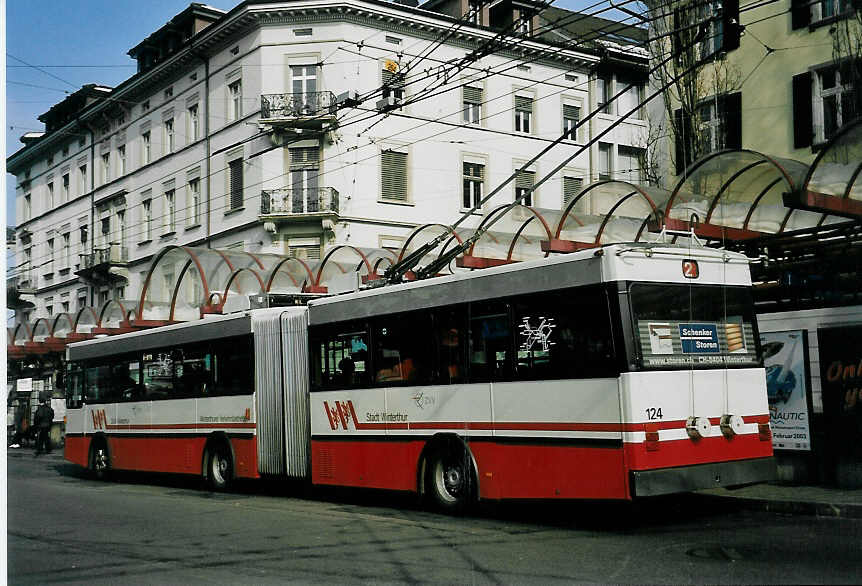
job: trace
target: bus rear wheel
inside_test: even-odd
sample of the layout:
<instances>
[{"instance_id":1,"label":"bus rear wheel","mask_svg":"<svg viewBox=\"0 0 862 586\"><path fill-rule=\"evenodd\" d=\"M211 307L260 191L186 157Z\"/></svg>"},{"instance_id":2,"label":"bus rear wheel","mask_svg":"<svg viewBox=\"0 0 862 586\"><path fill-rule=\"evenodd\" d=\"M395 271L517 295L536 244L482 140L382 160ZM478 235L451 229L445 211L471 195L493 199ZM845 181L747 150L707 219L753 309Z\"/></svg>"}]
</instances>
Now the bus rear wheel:
<instances>
[{"instance_id":1,"label":"bus rear wheel","mask_svg":"<svg viewBox=\"0 0 862 586\"><path fill-rule=\"evenodd\" d=\"M89 470L92 477L98 480L107 480L110 470L110 460L106 444L103 439L96 439L91 446L89 458Z\"/></svg>"},{"instance_id":2,"label":"bus rear wheel","mask_svg":"<svg viewBox=\"0 0 862 586\"><path fill-rule=\"evenodd\" d=\"M233 462L231 453L228 447L222 443L218 443L210 446L207 450L206 465L206 477L209 488L214 491L224 491L229 488L233 479Z\"/></svg>"},{"instance_id":3,"label":"bus rear wheel","mask_svg":"<svg viewBox=\"0 0 862 586\"><path fill-rule=\"evenodd\" d=\"M425 480L425 492L428 497L433 508L442 512L452 514L460 514L467 510L475 502L475 475L468 447L451 442L432 451L426 461Z\"/></svg>"}]
</instances>

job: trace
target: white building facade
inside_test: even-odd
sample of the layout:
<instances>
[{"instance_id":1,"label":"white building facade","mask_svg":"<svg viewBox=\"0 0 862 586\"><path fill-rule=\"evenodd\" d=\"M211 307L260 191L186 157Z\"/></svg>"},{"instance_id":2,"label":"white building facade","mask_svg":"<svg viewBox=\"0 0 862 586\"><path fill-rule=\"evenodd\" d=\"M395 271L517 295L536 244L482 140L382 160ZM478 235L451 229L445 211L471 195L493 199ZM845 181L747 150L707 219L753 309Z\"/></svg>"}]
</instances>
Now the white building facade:
<instances>
[{"instance_id":1,"label":"white building facade","mask_svg":"<svg viewBox=\"0 0 862 586\"><path fill-rule=\"evenodd\" d=\"M116 88L86 86L42 116L46 133L25 136L25 146L6 161L17 180L16 270L11 276L15 290L27 301L17 308L16 321L23 322L102 305L110 299L137 300L152 259L169 244L287 254L314 261L339 243L372 248L399 248L415 227L429 223L451 224L536 154L634 79L636 87L620 99L636 104L645 83L645 53L614 45L613 60L599 42L554 44L523 31L473 62L464 58L496 37L494 27L460 23L439 11L366 0L311 0L287 2L245 2L227 13L195 3L129 52L139 63L139 72ZM636 114L588 148L581 148L626 110L609 106L532 165L481 207L484 212L513 199L562 164L524 203L558 211L584 184L604 178L639 182L639 152L646 139L646 123ZM581 213L603 213L602 201L579 201ZM153 286L169 288L180 275L165 273ZM481 211L467 221L477 227ZM617 73L609 63L625 65Z\"/></svg>"}]
</instances>

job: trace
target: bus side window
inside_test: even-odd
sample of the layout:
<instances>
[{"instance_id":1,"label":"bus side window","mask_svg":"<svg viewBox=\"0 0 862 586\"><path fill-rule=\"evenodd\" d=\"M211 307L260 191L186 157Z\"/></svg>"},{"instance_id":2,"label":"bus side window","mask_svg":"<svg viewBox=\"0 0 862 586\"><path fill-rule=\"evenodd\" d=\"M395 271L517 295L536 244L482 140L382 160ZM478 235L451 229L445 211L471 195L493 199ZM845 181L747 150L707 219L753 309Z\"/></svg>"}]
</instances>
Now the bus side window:
<instances>
[{"instance_id":1,"label":"bus side window","mask_svg":"<svg viewBox=\"0 0 862 586\"><path fill-rule=\"evenodd\" d=\"M512 368L512 336L508 306L506 302L481 302L472 304L471 308L469 349L471 382L479 382L511 380Z\"/></svg>"},{"instance_id":2,"label":"bus side window","mask_svg":"<svg viewBox=\"0 0 862 586\"><path fill-rule=\"evenodd\" d=\"M83 403L84 387L83 389L84 377L84 373L79 364L74 364L67 373L66 380L66 406L71 409L80 408Z\"/></svg>"},{"instance_id":3,"label":"bus side window","mask_svg":"<svg viewBox=\"0 0 862 586\"><path fill-rule=\"evenodd\" d=\"M466 305L454 308L443 308L436 311L434 317L435 343L437 347L437 368L434 383L439 384L450 384L463 382L465 374L464 357L464 351L466 339Z\"/></svg>"},{"instance_id":4,"label":"bus side window","mask_svg":"<svg viewBox=\"0 0 862 586\"><path fill-rule=\"evenodd\" d=\"M373 382L384 384L429 384L431 376L431 368L434 358L432 339L426 335L417 335L417 332L431 332L430 312L416 311L408 315L400 314L386 316L375 320L373 330L373 343L374 347L373 362L375 373Z\"/></svg>"},{"instance_id":5,"label":"bus side window","mask_svg":"<svg viewBox=\"0 0 862 586\"><path fill-rule=\"evenodd\" d=\"M213 390L215 395L240 395L253 393L255 388L254 381L254 358L252 346L253 338L249 335L218 340L213 345L213 352L215 360L214 373L215 377Z\"/></svg>"},{"instance_id":6,"label":"bus side window","mask_svg":"<svg viewBox=\"0 0 862 586\"><path fill-rule=\"evenodd\" d=\"M105 364L88 366L86 370L84 397L87 403L100 403L110 399L111 379L111 370L109 365Z\"/></svg>"},{"instance_id":7,"label":"bus side window","mask_svg":"<svg viewBox=\"0 0 862 586\"><path fill-rule=\"evenodd\" d=\"M333 325L314 332L311 343L312 355L311 375L313 389L318 390L361 387L369 384L369 357L367 328L360 322Z\"/></svg>"}]
</instances>

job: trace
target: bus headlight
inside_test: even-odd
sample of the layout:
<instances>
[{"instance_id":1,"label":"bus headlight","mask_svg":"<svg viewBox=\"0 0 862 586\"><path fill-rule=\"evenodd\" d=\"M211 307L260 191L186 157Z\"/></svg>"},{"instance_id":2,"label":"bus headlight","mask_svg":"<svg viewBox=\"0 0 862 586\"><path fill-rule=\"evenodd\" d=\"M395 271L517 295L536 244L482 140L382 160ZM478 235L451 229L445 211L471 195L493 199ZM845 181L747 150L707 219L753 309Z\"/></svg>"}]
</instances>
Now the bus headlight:
<instances>
[{"instance_id":1,"label":"bus headlight","mask_svg":"<svg viewBox=\"0 0 862 586\"><path fill-rule=\"evenodd\" d=\"M721 417L720 426L722 433L726 438L731 438L736 435L742 433L744 425L743 417L736 415L725 414Z\"/></svg>"},{"instance_id":2,"label":"bus headlight","mask_svg":"<svg viewBox=\"0 0 862 586\"><path fill-rule=\"evenodd\" d=\"M702 417L689 417L686 421L686 431L691 439L699 439L708 435L711 427L711 425L708 418Z\"/></svg>"}]
</instances>

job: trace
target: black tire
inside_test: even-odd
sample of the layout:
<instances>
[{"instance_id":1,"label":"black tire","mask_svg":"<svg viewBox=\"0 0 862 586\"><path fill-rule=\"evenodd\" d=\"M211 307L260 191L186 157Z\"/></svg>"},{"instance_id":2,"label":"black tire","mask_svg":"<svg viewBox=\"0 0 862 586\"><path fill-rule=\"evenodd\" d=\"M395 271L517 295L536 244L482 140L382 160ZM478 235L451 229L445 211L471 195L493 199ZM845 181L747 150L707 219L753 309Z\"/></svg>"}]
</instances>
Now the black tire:
<instances>
[{"instance_id":1,"label":"black tire","mask_svg":"<svg viewBox=\"0 0 862 586\"><path fill-rule=\"evenodd\" d=\"M466 511L476 502L476 477L469 449L459 442L452 441L436 447L430 451L425 463L425 493L431 507L441 512L449 514L460 514Z\"/></svg>"},{"instance_id":2,"label":"black tire","mask_svg":"<svg viewBox=\"0 0 862 586\"><path fill-rule=\"evenodd\" d=\"M111 468L110 461L110 457L105 440L100 438L93 441L90 448L90 452L88 460L90 466L88 466L90 474L94 479L103 481L109 478Z\"/></svg>"},{"instance_id":3,"label":"black tire","mask_svg":"<svg viewBox=\"0 0 862 586\"><path fill-rule=\"evenodd\" d=\"M233 472L234 468L231 450L222 442L212 444L208 447L205 460L206 464L206 478L208 487L214 491L224 491L228 490L233 480Z\"/></svg>"}]
</instances>

